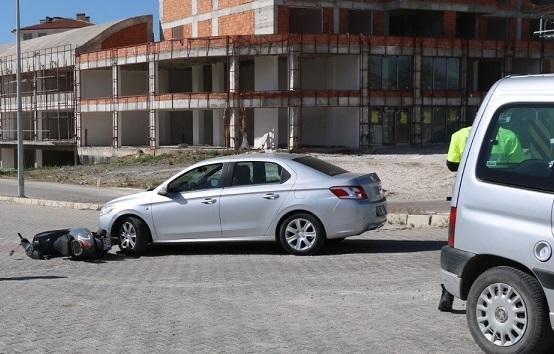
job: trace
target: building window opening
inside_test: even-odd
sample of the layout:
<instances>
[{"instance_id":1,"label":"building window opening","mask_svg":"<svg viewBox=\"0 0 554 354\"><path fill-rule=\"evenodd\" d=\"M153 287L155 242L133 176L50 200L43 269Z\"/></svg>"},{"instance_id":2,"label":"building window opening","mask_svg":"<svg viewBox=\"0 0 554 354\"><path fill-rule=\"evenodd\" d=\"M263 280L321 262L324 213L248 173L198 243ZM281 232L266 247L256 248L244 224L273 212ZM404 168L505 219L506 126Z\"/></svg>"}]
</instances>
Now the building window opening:
<instances>
[{"instance_id":1,"label":"building window opening","mask_svg":"<svg viewBox=\"0 0 554 354\"><path fill-rule=\"evenodd\" d=\"M493 40L508 40L508 23L507 18L495 17L488 17L487 20L487 38Z\"/></svg>"},{"instance_id":2,"label":"building window opening","mask_svg":"<svg viewBox=\"0 0 554 354\"><path fill-rule=\"evenodd\" d=\"M370 56L369 62L370 72L370 88L377 90L385 89L390 90L408 90L412 88L412 56Z\"/></svg>"},{"instance_id":3,"label":"building window opening","mask_svg":"<svg viewBox=\"0 0 554 354\"><path fill-rule=\"evenodd\" d=\"M459 89L459 82L460 62L459 58L433 57L424 57L422 61L422 89L427 90L454 90Z\"/></svg>"},{"instance_id":4,"label":"building window opening","mask_svg":"<svg viewBox=\"0 0 554 354\"><path fill-rule=\"evenodd\" d=\"M427 107L422 110L421 124L422 142L423 144L446 143L450 140L450 135L460 128L460 109L457 107Z\"/></svg>"},{"instance_id":5,"label":"building window opening","mask_svg":"<svg viewBox=\"0 0 554 354\"><path fill-rule=\"evenodd\" d=\"M321 9L293 8L289 8L289 32L298 34L307 33L322 33L322 13Z\"/></svg>"},{"instance_id":6,"label":"building window opening","mask_svg":"<svg viewBox=\"0 0 554 354\"><path fill-rule=\"evenodd\" d=\"M477 27L476 18L475 14L471 13L464 13L458 12L456 15L456 26L457 38L466 39L476 39L476 31Z\"/></svg>"},{"instance_id":7,"label":"building window opening","mask_svg":"<svg viewBox=\"0 0 554 354\"><path fill-rule=\"evenodd\" d=\"M389 19L389 34L393 36L430 37L439 37L443 35L443 13L438 11L421 11L403 10L401 11L391 11Z\"/></svg>"},{"instance_id":8,"label":"building window opening","mask_svg":"<svg viewBox=\"0 0 554 354\"><path fill-rule=\"evenodd\" d=\"M366 34L368 35L372 34L372 16L371 11L361 10L350 10L348 16L348 33L353 34Z\"/></svg>"}]
</instances>

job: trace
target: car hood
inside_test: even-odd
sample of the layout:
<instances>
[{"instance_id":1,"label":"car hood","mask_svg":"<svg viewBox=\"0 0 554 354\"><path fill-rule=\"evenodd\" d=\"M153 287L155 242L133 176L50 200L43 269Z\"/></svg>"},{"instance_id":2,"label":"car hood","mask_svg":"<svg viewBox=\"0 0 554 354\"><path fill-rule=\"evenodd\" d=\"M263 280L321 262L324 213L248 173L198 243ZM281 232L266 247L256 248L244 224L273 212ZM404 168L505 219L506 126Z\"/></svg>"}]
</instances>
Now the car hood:
<instances>
[{"instance_id":1,"label":"car hood","mask_svg":"<svg viewBox=\"0 0 554 354\"><path fill-rule=\"evenodd\" d=\"M149 200L153 192L147 191L144 192L141 192L132 194L130 195L117 198L106 203L106 205L110 205L119 204L127 202L132 201L139 204L148 199Z\"/></svg>"}]
</instances>

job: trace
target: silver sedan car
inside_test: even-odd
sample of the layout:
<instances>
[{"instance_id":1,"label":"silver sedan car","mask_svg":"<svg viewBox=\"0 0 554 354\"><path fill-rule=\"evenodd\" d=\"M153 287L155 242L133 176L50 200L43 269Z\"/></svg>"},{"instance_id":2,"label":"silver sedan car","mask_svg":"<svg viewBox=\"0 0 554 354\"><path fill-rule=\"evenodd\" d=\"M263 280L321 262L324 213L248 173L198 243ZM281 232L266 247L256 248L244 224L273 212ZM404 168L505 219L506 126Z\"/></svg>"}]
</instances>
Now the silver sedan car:
<instances>
[{"instance_id":1,"label":"silver sedan car","mask_svg":"<svg viewBox=\"0 0 554 354\"><path fill-rule=\"evenodd\" d=\"M142 254L149 243L162 244L197 242L250 241L278 241L287 252L298 255L311 255L319 252L326 242L334 242L380 227L386 222L387 206L380 180L376 174L355 174L316 158L304 155L276 154L247 154L216 158L197 163L172 177L153 190L116 199L105 204L100 213L100 227L106 231L125 253Z\"/></svg>"}]
</instances>

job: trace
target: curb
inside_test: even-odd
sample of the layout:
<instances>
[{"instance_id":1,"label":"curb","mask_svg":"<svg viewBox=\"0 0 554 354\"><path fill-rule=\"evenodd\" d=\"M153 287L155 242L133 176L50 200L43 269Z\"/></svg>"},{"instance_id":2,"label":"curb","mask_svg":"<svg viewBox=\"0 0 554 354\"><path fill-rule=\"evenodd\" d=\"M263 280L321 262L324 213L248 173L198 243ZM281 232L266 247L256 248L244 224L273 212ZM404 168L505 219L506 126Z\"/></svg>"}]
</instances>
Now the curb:
<instances>
[{"instance_id":1,"label":"curb","mask_svg":"<svg viewBox=\"0 0 554 354\"><path fill-rule=\"evenodd\" d=\"M448 227L449 223L449 214L443 213L439 213L437 214L426 215L408 214L388 214L387 220L387 224L392 225L403 225L409 228L420 228L443 227Z\"/></svg>"},{"instance_id":2,"label":"curb","mask_svg":"<svg viewBox=\"0 0 554 354\"><path fill-rule=\"evenodd\" d=\"M443 227L447 227L449 223L449 214L436 214L428 215L406 214L388 214L387 221L388 225L404 226L410 228L420 228ZM0 196L0 201L17 203L19 204L40 206L82 210L89 210L100 211L102 204L50 200L31 198L22 198L16 197Z\"/></svg>"},{"instance_id":3,"label":"curb","mask_svg":"<svg viewBox=\"0 0 554 354\"><path fill-rule=\"evenodd\" d=\"M90 203L85 203L64 201L48 200L32 198L22 198L16 197L0 196L0 201L9 202L20 204L40 206L50 207L71 209L84 210L93 210L97 211L101 209L102 204Z\"/></svg>"}]
</instances>

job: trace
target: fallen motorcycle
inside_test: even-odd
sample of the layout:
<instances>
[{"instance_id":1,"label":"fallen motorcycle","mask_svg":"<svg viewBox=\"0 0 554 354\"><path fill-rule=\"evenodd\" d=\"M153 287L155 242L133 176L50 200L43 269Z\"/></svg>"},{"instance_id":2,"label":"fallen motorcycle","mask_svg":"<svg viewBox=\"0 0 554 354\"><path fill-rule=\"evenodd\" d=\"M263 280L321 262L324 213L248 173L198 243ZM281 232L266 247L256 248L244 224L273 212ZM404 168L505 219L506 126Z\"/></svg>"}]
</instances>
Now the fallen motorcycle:
<instances>
[{"instance_id":1,"label":"fallen motorcycle","mask_svg":"<svg viewBox=\"0 0 554 354\"><path fill-rule=\"evenodd\" d=\"M108 253L111 248L111 239L104 233L96 233L84 228L74 228L68 229L48 231L40 233L34 236L32 243L20 234L20 244L24 249L28 257L35 259L48 259L58 257L68 257L75 260L96 259L102 258Z\"/></svg>"}]
</instances>

